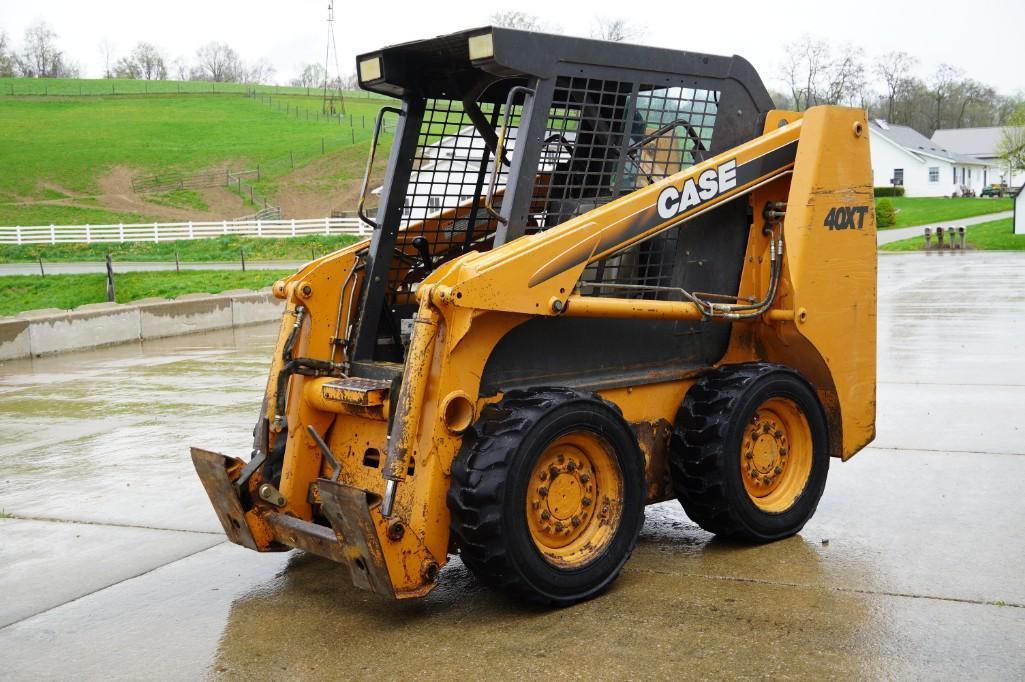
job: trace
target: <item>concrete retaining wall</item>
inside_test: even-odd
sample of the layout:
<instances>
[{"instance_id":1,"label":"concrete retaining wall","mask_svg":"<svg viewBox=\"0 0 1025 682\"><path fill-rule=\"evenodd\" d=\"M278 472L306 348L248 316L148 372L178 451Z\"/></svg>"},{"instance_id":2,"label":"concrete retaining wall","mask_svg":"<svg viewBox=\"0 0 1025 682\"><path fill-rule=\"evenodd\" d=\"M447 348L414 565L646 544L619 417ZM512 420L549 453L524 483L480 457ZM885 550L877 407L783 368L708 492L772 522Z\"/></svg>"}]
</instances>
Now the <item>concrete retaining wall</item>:
<instances>
[{"instance_id":1,"label":"concrete retaining wall","mask_svg":"<svg viewBox=\"0 0 1025 682\"><path fill-rule=\"evenodd\" d=\"M276 299L268 289L260 291L237 290L215 295L205 294L189 294L173 300L161 299L146 299L128 304L102 303L84 305L70 311L51 309L29 311L13 317L0 317L0 361L176 335L279 320L283 310L283 301Z\"/></svg>"}]
</instances>

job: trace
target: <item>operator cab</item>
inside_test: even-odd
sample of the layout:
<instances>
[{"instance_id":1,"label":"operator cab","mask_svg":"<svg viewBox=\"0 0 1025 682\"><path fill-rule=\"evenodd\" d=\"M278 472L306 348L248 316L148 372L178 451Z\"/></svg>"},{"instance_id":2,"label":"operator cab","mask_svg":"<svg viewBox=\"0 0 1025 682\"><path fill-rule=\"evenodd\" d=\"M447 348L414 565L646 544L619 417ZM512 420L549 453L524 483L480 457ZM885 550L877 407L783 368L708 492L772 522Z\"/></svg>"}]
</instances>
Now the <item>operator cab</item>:
<instances>
[{"instance_id":1,"label":"operator cab","mask_svg":"<svg viewBox=\"0 0 1025 682\"><path fill-rule=\"evenodd\" d=\"M773 105L754 69L742 59L488 27L399 45L357 57L361 88L400 99L400 107L382 109L375 128L375 149L384 121L395 120L391 152L379 191L371 193L372 152L360 204L361 217L375 228L363 265L366 269L359 318L350 343L354 374L398 373L402 364L417 306L415 292L420 282L439 266L470 251L485 251L529 233L545 230L762 134L764 115ZM719 236L711 241L704 234L713 224L699 218L688 227L689 239L672 230L590 266L580 285L580 294L664 298L666 294L650 287L684 286L707 291L736 290L741 260L728 267L702 271L694 265L703 260L722 262L718 249L741 253L749 222L746 205L736 202L716 211ZM562 320L568 334L588 334L577 327L602 326L601 333L637 337L637 330L615 330L615 321ZM372 211L365 206L374 195L379 201Z\"/></svg>"}]
</instances>

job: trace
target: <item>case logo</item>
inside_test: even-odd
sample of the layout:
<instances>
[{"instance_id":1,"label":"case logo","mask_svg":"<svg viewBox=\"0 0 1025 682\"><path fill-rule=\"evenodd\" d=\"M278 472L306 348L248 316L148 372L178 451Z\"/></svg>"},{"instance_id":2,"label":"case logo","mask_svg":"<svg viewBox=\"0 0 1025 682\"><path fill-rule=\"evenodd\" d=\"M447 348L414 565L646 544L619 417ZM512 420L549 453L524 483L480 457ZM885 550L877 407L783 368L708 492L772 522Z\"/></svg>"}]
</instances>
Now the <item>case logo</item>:
<instances>
[{"instance_id":1,"label":"case logo","mask_svg":"<svg viewBox=\"0 0 1025 682\"><path fill-rule=\"evenodd\" d=\"M657 200L658 215L663 219L667 220L737 187L736 168L736 159L732 159L714 168L706 169L696 178L688 178L680 189L670 185L662 190Z\"/></svg>"}]
</instances>

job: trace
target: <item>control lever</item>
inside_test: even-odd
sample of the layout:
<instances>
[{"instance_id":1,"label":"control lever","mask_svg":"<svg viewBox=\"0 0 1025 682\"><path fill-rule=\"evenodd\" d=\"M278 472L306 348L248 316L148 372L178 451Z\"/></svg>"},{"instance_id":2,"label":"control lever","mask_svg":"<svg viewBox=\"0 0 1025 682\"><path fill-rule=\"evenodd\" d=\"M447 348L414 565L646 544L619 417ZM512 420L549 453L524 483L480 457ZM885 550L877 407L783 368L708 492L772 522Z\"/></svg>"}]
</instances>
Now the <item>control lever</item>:
<instances>
[{"instance_id":1,"label":"control lever","mask_svg":"<svg viewBox=\"0 0 1025 682\"><path fill-rule=\"evenodd\" d=\"M416 249L424 267L429 274L434 268L428 241L424 236L417 236L411 242L412 246Z\"/></svg>"}]
</instances>

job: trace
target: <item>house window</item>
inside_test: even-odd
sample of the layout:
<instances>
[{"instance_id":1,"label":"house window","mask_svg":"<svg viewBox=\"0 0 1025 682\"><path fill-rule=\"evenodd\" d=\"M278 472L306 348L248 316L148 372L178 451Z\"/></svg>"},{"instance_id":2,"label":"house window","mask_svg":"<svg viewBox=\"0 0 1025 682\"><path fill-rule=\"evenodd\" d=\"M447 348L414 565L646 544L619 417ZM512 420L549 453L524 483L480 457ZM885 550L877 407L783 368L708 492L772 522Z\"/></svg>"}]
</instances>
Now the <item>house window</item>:
<instances>
[{"instance_id":1,"label":"house window","mask_svg":"<svg viewBox=\"0 0 1025 682\"><path fill-rule=\"evenodd\" d=\"M928 170L928 176L929 182L934 183L939 182L939 175L940 171L939 167L930 167Z\"/></svg>"},{"instance_id":2,"label":"house window","mask_svg":"<svg viewBox=\"0 0 1025 682\"><path fill-rule=\"evenodd\" d=\"M904 182L904 169L899 168L893 170L893 184L903 186Z\"/></svg>"},{"instance_id":3,"label":"house window","mask_svg":"<svg viewBox=\"0 0 1025 682\"><path fill-rule=\"evenodd\" d=\"M952 181L955 185L957 182L957 169L956 167L952 167L952 171L953 175Z\"/></svg>"},{"instance_id":4,"label":"house window","mask_svg":"<svg viewBox=\"0 0 1025 682\"><path fill-rule=\"evenodd\" d=\"M428 208L432 210L440 209L441 205L441 197L429 196L428 199Z\"/></svg>"},{"instance_id":5,"label":"house window","mask_svg":"<svg viewBox=\"0 0 1025 682\"><path fill-rule=\"evenodd\" d=\"M961 185L965 184L966 174L965 169L963 166L961 169Z\"/></svg>"}]
</instances>

